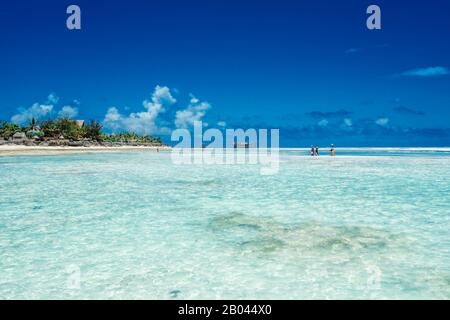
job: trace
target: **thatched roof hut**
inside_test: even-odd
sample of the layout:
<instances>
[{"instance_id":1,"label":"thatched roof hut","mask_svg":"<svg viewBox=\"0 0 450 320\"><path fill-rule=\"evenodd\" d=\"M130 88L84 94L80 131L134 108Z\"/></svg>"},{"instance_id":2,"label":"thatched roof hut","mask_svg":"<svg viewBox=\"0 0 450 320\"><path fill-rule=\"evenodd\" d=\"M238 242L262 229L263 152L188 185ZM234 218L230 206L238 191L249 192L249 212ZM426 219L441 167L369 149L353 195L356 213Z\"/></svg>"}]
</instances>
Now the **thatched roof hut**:
<instances>
[{"instance_id":1,"label":"thatched roof hut","mask_svg":"<svg viewBox=\"0 0 450 320\"><path fill-rule=\"evenodd\" d=\"M82 120L75 120L76 125L80 128L82 128L84 126L84 122L86 121Z\"/></svg>"}]
</instances>

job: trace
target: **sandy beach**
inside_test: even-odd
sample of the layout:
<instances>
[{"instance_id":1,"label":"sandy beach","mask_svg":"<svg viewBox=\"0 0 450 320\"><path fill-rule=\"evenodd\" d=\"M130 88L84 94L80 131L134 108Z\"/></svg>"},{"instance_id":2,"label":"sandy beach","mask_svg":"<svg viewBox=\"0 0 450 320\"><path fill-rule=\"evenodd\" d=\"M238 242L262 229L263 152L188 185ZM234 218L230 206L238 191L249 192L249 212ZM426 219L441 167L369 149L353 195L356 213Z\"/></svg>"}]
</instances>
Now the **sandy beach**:
<instances>
[{"instance_id":1,"label":"sandy beach","mask_svg":"<svg viewBox=\"0 0 450 320\"><path fill-rule=\"evenodd\" d=\"M168 146L162 146L158 147L154 146L117 146L109 147L103 146L81 147L59 146L35 146L13 145L0 145L0 156L11 155L33 155L70 153L93 152L106 152L129 151L148 151L153 152L169 150L172 148Z\"/></svg>"}]
</instances>

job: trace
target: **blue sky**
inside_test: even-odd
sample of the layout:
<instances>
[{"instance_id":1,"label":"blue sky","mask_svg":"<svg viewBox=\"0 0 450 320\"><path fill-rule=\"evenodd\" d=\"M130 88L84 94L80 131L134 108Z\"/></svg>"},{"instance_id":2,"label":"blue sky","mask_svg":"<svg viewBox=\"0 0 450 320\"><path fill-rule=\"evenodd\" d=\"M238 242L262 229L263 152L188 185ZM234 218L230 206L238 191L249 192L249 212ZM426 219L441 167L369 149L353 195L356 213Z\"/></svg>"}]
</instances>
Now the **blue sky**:
<instances>
[{"instance_id":1,"label":"blue sky","mask_svg":"<svg viewBox=\"0 0 450 320\"><path fill-rule=\"evenodd\" d=\"M200 119L213 128L279 128L281 147L303 147L313 144L347 146L450 146L450 16L450 3L444 0L420 1L365 1L357 0L335 1L257 1L253 0L177 1L92 1L21 1L3 2L0 16L0 119L24 122L31 114L41 119L63 115L79 119L100 119L109 130L134 130L162 136L168 143L170 130L179 127L189 127L193 120ZM66 7L71 4L80 5L82 13L82 30L70 31L66 28ZM366 29L366 8L371 4L380 5L382 15L382 30Z\"/></svg>"}]
</instances>

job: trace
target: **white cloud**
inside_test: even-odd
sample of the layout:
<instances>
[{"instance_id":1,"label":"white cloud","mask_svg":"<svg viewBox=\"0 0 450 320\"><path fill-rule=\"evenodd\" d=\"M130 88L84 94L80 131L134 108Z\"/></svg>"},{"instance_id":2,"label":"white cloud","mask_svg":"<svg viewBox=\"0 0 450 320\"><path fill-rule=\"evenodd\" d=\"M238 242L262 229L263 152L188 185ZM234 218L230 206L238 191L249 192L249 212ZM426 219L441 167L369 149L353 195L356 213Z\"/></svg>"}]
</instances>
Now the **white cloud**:
<instances>
[{"instance_id":1,"label":"white cloud","mask_svg":"<svg viewBox=\"0 0 450 320\"><path fill-rule=\"evenodd\" d=\"M324 127L328 125L328 123L329 123L327 119L323 119L317 123L320 127Z\"/></svg>"},{"instance_id":2,"label":"white cloud","mask_svg":"<svg viewBox=\"0 0 450 320\"><path fill-rule=\"evenodd\" d=\"M34 103L32 106L26 109L22 109L20 113L15 115L11 118L11 121L18 124L25 124L33 118L38 119L43 117L49 114L53 109L53 105L51 104L44 104Z\"/></svg>"},{"instance_id":3,"label":"white cloud","mask_svg":"<svg viewBox=\"0 0 450 320\"><path fill-rule=\"evenodd\" d=\"M78 110L76 107L68 106L64 106L58 113L58 117L64 118L68 118L70 119L76 117L78 114Z\"/></svg>"},{"instance_id":4,"label":"white cloud","mask_svg":"<svg viewBox=\"0 0 450 320\"><path fill-rule=\"evenodd\" d=\"M30 107L26 109L19 109L20 113L14 115L11 119L11 121L20 124L26 124L33 118L37 119L36 120L44 118L52 114L55 106L60 100L56 94L52 92L48 95L46 104L35 103ZM77 116L78 112L78 108L66 105L58 112L58 117L63 117L72 118ZM75 103L79 104L77 100L74 100L74 104Z\"/></svg>"},{"instance_id":5,"label":"white cloud","mask_svg":"<svg viewBox=\"0 0 450 320\"><path fill-rule=\"evenodd\" d=\"M346 118L344 120L344 124L349 127L351 127L353 124L352 119Z\"/></svg>"},{"instance_id":6,"label":"white cloud","mask_svg":"<svg viewBox=\"0 0 450 320\"><path fill-rule=\"evenodd\" d=\"M446 75L450 74L450 71L445 67L440 66L436 66L434 67L430 67L408 70L400 74L400 76L423 77L433 77Z\"/></svg>"},{"instance_id":7,"label":"white cloud","mask_svg":"<svg viewBox=\"0 0 450 320\"><path fill-rule=\"evenodd\" d=\"M58 103L59 99L59 97L53 92L49 94L47 98L47 104L51 104L54 105Z\"/></svg>"},{"instance_id":8,"label":"white cloud","mask_svg":"<svg viewBox=\"0 0 450 320\"><path fill-rule=\"evenodd\" d=\"M123 118L125 118L121 115L116 107L110 107L107 111L107 112L104 118L103 123L105 127L110 129L114 132L120 129L123 125Z\"/></svg>"},{"instance_id":9,"label":"white cloud","mask_svg":"<svg viewBox=\"0 0 450 320\"><path fill-rule=\"evenodd\" d=\"M389 118L380 118L376 120L375 123L380 126L386 126L389 122Z\"/></svg>"},{"instance_id":10,"label":"white cloud","mask_svg":"<svg viewBox=\"0 0 450 320\"><path fill-rule=\"evenodd\" d=\"M168 125L162 125L163 121L158 121L161 114L165 113L170 106L174 105L177 101L172 94L173 91L167 87L156 86L152 96L151 100L143 100L143 106L146 111L123 114L114 106L108 109L103 121L104 127L109 129L114 132L123 131L131 131L140 134L170 134L171 130ZM194 96L190 94L190 103L186 108L176 111L174 122L176 128L188 128L192 126L195 121L200 121L205 115L207 110L212 107L209 103L201 101ZM209 126L204 121L203 126ZM222 122L224 126L227 124Z\"/></svg>"},{"instance_id":11,"label":"white cloud","mask_svg":"<svg viewBox=\"0 0 450 320\"><path fill-rule=\"evenodd\" d=\"M178 128L188 128L193 125L195 121L200 121L205 115L207 110L211 108L211 105L207 102L203 102L198 99L192 95L191 96L190 103L186 109L177 111L175 117L175 126Z\"/></svg>"},{"instance_id":12,"label":"white cloud","mask_svg":"<svg viewBox=\"0 0 450 320\"><path fill-rule=\"evenodd\" d=\"M353 120L350 118L344 118L342 123L340 124L339 128L344 131L349 132L353 130Z\"/></svg>"},{"instance_id":13,"label":"white cloud","mask_svg":"<svg viewBox=\"0 0 450 320\"><path fill-rule=\"evenodd\" d=\"M198 99L194 96L191 94L190 97L191 97L190 102L191 104L195 104L199 103L199 99Z\"/></svg>"},{"instance_id":14,"label":"white cloud","mask_svg":"<svg viewBox=\"0 0 450 320\"><path fill-rule=\"evenodd\" d=\"M122 130L135 132L139 134L166 134L171 131L165 127L158 127L157 120L158 115L165 112L166 108L176 103L176 99L172 95L169 88L167 87L156 86L152 96L151 101L145 100L143 101L143 105L146 111L131 113L128 115L122 115L116 107L109 108L104 118L103 125L113 131L117 131Z\"/></svg>"},{"instance_id":15,"label":"white cloud","mask_svg":"<svg viewBox=\"0 0 450 320\"><path fill-rule=\"evenodd\" d=\"M221 121L217 122L217 125L221 127L226 127L226 125L227 125L225 121Z\"/></svg>"}]
</instances>

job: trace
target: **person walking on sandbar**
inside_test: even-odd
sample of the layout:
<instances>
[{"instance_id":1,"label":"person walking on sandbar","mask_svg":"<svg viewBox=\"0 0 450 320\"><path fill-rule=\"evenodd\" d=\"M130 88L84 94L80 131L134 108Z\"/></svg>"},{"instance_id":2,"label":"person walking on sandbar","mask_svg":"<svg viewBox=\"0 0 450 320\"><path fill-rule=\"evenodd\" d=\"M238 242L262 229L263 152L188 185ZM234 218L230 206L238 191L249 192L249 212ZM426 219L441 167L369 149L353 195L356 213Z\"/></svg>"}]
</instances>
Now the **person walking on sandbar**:
<instances>
[{"instance_id":1,"label":"person walking on sandbar","mask_svg":"<svg viewBox=\"0 0 450 320\"><path fill-rule=\"evenodd\" d=\"M315 154L318 159L319 157L319 148L317 145L315 148Z\"/></svg>"},{"instance_id":2,"label":"person walking on sandbar","mask_svg":"<svg viewBox=\"0 0 450 320\"><path fill-rule=\"evenodd\" d=\"M334 157L335 153L335 149L333 143L331 146L330 153L331 151L331 156Z\"/></svg>"},{"instance_id":3,"label":"person walking on sandbar","mask_svg":"<svg viewBox=\"0 0 450 320\"><path fill-rule=\"evenodd\" d=\"M315 150L313 145L311 145L311 157L314 157L315 153Z\"/></svg>"}]
</instances>

